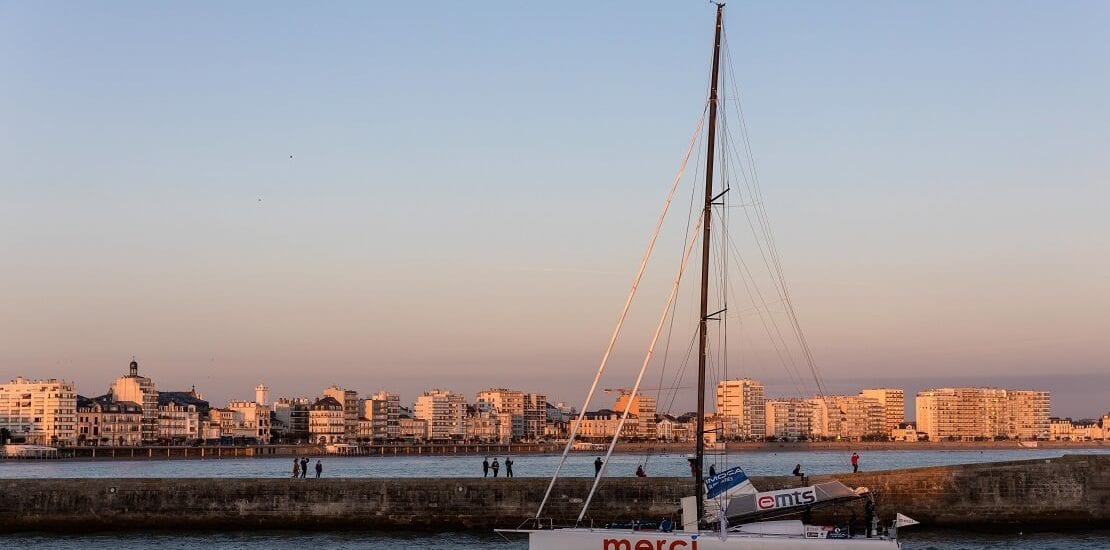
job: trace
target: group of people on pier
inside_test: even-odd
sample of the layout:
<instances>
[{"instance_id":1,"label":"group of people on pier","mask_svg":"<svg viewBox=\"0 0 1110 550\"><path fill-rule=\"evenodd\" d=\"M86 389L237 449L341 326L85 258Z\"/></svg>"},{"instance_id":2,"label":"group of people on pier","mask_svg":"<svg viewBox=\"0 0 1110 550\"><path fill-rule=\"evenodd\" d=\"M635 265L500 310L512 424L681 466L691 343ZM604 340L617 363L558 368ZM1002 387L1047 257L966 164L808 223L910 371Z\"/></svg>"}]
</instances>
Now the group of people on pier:
<instances>
[{"instance_id":1,"label":"group of people on pier","mask_svg":"<svg viewBox=\"0 0 1110 550\"><path fill-rule=\"evenodd\" d=\"M299 458L301 459L294 458L293 464L292 479L298 479L296 478L304 479L306 478L309 470L309 465L310 459L306 457ZM322 462L319 458L315 465L315 478L320 478L323 470Z\"/></svg>"},{"instance_id":2,"label":"group of people on pier","mask_svg":"<svg viewBox=\"0 0 1110 550\"><path fill-rule=\"evenodd\" d=\"M483 473L483 477L489 477L492 470L492 477L497 477L501 466L496 457L491 464L490 457L485 457L482 464ZM505 472L505 477L510 478L514 477L513 471L512 467L514 463L510 456L506 456L504 460Z\"/></svg>"}]
</instances>

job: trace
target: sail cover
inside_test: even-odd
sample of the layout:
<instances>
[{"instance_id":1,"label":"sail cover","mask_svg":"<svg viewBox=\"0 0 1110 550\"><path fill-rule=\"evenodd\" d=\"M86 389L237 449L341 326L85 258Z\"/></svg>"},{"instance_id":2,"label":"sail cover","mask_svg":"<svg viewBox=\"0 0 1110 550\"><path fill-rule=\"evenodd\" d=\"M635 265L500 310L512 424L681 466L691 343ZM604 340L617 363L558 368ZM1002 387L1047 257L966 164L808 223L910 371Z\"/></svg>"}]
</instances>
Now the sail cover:
<instances>
[{"instance_id":1,"label":"sail cover","mask_svg":"<svg viewBox=\"0 0 1110 550\"><path fill-rule=\"evenodd\" d=\"M797 509L843 500L859 498L860 494L838 481L831 481L810 486L783 490L761 492L733 497L727 506L726 513L730 518L740 518L775 513L782 513Z\"/></svg>"},{"instance_id":2,"label":"sail cover","mask_svg":"<svg viewBox=\"0 0 1110 550\"><path fill-rule=\"evenodd\" d=\"M737 495L746 494L755 494L756 490L741 467L737 466L724 471L706 479L706 498L712 499L724 495L727 500Z\"/></svg>"}]
</instances>

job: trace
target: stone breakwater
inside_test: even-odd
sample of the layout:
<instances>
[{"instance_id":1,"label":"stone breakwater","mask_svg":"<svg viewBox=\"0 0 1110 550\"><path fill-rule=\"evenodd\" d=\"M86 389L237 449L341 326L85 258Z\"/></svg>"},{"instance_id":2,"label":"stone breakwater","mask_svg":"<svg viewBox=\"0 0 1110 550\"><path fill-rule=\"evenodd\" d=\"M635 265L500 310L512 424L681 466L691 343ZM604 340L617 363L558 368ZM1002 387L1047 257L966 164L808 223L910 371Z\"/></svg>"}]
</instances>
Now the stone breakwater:
<instances>
[{"instance_id":1,"label":"stone breakwater","mask_svg":"<svg viewBox=\"0 0 1110 550\"><path fill-rule=\"evenodd\" d=\"M16 479L0 480L0 532L35 531L188 529L328 529L373 530L402 529L441 531L517 526L534 513L549 480L540 478L492 479L459 478L357 479ZM1068 456L1054 459L925 468L812 477L810 483L836 478L852 486L866 486L878 495L878 512L885 521L900 511L931 527L1000 528L1019 526L1024 531L1098 527L1110 524L1110 456ZM691 481L683 478L605 479L594 500L590 516L595 523L618 519L676 517L680 498L692 492ZM557 523L576 516L592 479L568 478L558 481L545 515ZM757 488L768 490L799 486L793 477L753 478Z\"/></svg>"}]
</instances>

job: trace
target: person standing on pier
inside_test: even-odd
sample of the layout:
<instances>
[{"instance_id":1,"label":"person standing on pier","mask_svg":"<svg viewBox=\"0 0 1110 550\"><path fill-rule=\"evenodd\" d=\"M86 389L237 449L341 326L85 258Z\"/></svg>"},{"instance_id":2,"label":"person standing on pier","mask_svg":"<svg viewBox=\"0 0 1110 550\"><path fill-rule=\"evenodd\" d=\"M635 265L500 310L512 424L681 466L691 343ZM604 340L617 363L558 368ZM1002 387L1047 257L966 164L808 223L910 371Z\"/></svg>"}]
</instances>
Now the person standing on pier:
<instances>
[{"instance_id":1,"label":"person standing on pier","mask_svg":"<svg viewBox=\"0 0 1110 550\"><path fill-rule=\"evenodd\" d=\"M512 468L513 462L510 456L507 456L504 463L506 470L506 478L513 478L513 472Z\"/></svg>"},{"instance_id":2,"label":"person standing on pier","mask_svg":"<svg viewBox=\"0 0 1110 550\"><path fill-rule=\"evenodd\" d=\"M860 457L859 457L858 453L854 452L852 453L850 462L853 469L853 473L857 473L859 468L859 461Z\"/></svg>"},{"instance_id":3,"label":"person standing on pier","mask_svg":"<svg viewBox=\"0 0 1110 550\"><path fill-rule=\"evenodd\" d=\"M597 457L595 461L594 462L595 473L595 477L599 475L601 471L603 464L601 457Z\"/></svg>"},{"instance_id":4,"label":"person standing on pier","mask_svg":"<svg viewBox=\"0 0 1110 550\"><path fill-rule=\"evenodd\" d=\"M301 459L301 473L300 477L303 479L306 479L309 468L309 460L306 456Z\"/></svg>"},{"instance_id":5,"label":"person standing on pier","mask_svg":"<svg viewBox=\"0 0 1110 550\"><path fill-rule=\"evenodd\" d=\"M647 477L647 475L644 469L643 465L639 465L635 473L636 477L641 477L639 478Z\"/></svg>"},{"instance_id":6,"label":"person standing on pier","mask_svg":"<svg viewBox=\"0 0 1110 550\"><path fill-rule=\"evenodd\" d=\"M490 465L488 457L485 457L482 464L483 473L483 477L488 477L490 468Z\"/></svg>"},{"instance_id":7,"label":"person standing on pier","mask_svg":"<svg viewBox=\"0 0 1110 550\"><path fill-rule=\"evenodd\" d=\"M323 468L321 460L318 459L318 460L315 466L316 476L317 479L319 479L321 475Z\"/></svg>"},{"instance_id":8,"label":"person standing on pier","mask_svg":"<svg viewBox=\"0 0 1110 550\"><path fill-rule=\"evenodd\" d=\"M295 479L299 477L300 473L300 463L298 459L294 458L293 465L293 473L292 477Z\"/></svg>"},{"instance_id":9,"label":"person standing on pier","mask_svg":"<svg viewBox=\"0 0 1110 550\"><path fill-rule=\"evenodd\" d=\"M493 473L493 477L496 478L498 477L498 473L500 466L497 459L495 457L491 466Z\"/></svg>"}]
</instances>

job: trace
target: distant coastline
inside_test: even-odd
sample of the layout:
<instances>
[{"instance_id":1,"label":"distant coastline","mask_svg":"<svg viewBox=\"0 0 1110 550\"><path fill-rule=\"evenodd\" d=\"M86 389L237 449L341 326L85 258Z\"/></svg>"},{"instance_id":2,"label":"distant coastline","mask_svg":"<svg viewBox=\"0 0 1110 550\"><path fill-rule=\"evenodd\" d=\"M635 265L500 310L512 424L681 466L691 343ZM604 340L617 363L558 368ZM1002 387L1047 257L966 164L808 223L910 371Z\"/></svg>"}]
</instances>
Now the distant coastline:
<instances>
[{"instance_id":1,"label":"distant coastline","mask_svg":"<svg viewBox=\"0 0 1110 550\"><path fill-rule=\"evenodd\" d=\"M331 453L324 446L308 445L198 446L102 447L71 447L59 449L59 456L51 461L124 460L138 459L159 460L174 460L238 458L267 458L301 456L424 456L537 455L562 453L562 444L523 443L507 445L459 444L362 446L357 452ZM714 449L709 452L752 452L763 453L844 450L867 451L941 451L1081 449L1110 449L1110 444L1104 441L1071 442L1059 441L1041 441L1034 447L1024 446L1014 441L874 442L826 441L822 442L730 442L723 448ZM641 453L650 452L676 454L692 452L692 445L688 443L645 442L641 443L626 442L617 444L616 453ZM602 451L594 450L573 450L577 454L595 454Z\"/></svg>"}]
</instances>

